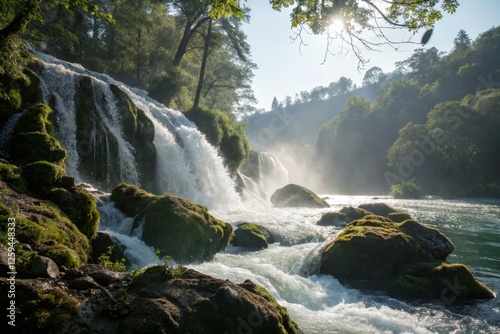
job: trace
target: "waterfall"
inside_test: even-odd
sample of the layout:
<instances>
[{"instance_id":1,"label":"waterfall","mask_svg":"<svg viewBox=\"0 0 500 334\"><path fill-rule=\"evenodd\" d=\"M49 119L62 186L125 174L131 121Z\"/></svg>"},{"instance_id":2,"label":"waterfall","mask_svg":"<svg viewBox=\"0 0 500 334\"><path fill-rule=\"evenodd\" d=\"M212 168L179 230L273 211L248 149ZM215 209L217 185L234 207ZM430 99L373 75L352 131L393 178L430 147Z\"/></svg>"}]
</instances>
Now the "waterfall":
<instances>
[{"instance_id":1,"label":"waterfall","mask_svg":"<svg viewBox=\"0 0 500 334\"><path fill-rule=\"evenodd\" d=\"M260 152L259 155L260 175L260 179L264 190L269 197L273 194L275 190L284 186L288 183L288 172L276 155L272 153L266 152Z\"/></svg>"},{"instance_id":2,"label":"waterfall","mask_svg":"<svg viewBox=\"0 0 500 334\"><path fill-rule=\"evenodd\" d=\"M168 108L150 98L146 92L129 87L103 74L91 72L78 65L65 62L41 53L36 53L42 68L41 75L41 89L44 102L52 106L55 112L53 118L56 130L56 137L68 152L67 167L67 174L74 177L78 182L87 182L109 190L121 181L141 186L141 172L135 151L130 139L125 137L122 118L117 108L116 95L111 89L111 85L117 86L130 99L137 109L141 109L154 126L154 138L153 143L156 149L155 175L153 180L148 180L159 193L167 192L210 207L239 205L239 196L218 151L206 141L205 137L182 113ZM82 122L89 123L83 132L80 128Z\"/></svg>"}]
</instances>

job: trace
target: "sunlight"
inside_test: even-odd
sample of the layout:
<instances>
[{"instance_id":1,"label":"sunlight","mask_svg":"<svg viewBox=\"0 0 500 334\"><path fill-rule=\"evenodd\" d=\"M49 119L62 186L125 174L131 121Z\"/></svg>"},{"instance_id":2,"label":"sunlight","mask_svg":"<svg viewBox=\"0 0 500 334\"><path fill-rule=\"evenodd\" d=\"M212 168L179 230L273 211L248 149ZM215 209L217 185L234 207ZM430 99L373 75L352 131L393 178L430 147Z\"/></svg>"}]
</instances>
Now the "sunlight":
<instances>
[{"instance_id":1,"label":"sunlight","mask_svg":"<svg viewBox=\"0 0 500 334\"><path fill-rule=\"evenodd\" d=\"M344 26L344 22L342 19L338 18L334 18L328 28L328 34L332 35L341 34L345 27Z\"/></svg>"}]
</instances>

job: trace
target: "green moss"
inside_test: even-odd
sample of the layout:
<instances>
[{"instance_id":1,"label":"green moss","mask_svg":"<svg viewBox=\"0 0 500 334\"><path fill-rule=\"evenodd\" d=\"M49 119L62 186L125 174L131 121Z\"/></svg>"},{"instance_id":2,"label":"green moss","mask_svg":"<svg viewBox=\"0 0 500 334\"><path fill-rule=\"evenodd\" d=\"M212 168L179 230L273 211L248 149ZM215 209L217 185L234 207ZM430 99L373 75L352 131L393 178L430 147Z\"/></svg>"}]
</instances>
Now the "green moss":
<instances>
[{"instance_id":1,"label":"green moss","mask_svg":"<svg viewBox=\"0 0 500 334\"><path fill-rule=\"evenodd\" d=\"M284 187L276 190L273 194L270 199L271 203L276 207L303 207L322 208L329 207L328 203L315 194L314 192L304 187L294 184L289 184Z\"/></svg>"},{"instance_id":2,"label":"green moss","mask_svg":"<svg viewBox=\"0 0 500 334\"><path fill-rule=\"evenodd\" d=\"M351 222L341 234L331 243L326 246L322 257L320 271L326 274L330 274L341 280L359 279L380 280L388 279L398 272L399 268L406 263L432 260L432 255L420 246L418 242L398 229L397 224L366 219Z\"/></svg>"},{"instance_id":3,"label":"green moss","mask_svg":"<svg viewBox=\"0 0 500 334\"><path fill-rule=\"evenodd\" d=\"M0 198L5 197L7 200L17 202L19 207L18 212L14 217L16 221L16 237L20 242L29 244L36 251L42 255L50 256L57 264L72 267L78 266L86 263L89 250L89 244L88 240L66 216L59 209L59 208L50 202L37 200L27 196L17 194L6 188L0 188L1 193ZM5 225L1 225L0 231L5 232Z\"/></svg>"},{"instance_id":4,"label":"green moss","mask_svg":"<svg viewBox=\"0 0 500 334\"><path fill-rule=\"evenodd\" d=\"M465 299L490 299L495 297L494 293L482 283L476 280L469 268L462 264L448 264L444 263L439 266L434 268L432 275L432 281L439 291L445 291L444 293L448 298Z\"/></svg>"},{"instance_id":5,"label":"green moss","mask_svg":"<svg viewBox=\"0 0 500 334\"><path fill-rule=\"evenodd\" d=\"M73 318L77 316L78 306L78 301L60 289L55 288L47 290L37 291L37 298L34 298L21 307L20 318L26 333L52 333L65 332L68 324Z\"/></svg>"},{"instance_id":6,"label":"green moss","mask_svg":"<svg viewBox=\"0 0 500 334\"><path fill-rule=\"evenodd\" d=\"M53 127L51 123L48 119L49 114L52 113L52 109L47 105L43 104L39 104L27 110L17 123L14 132L18 133L25 132L27 133L32 132L39 132L46 133L53 136Z\"/></svg>"},{"instance_id":7,"label":"green moss","mask_svg":"<svg viewBox=\"0 0 500 334\"><path fill-rule=\"evenodd\" d=\"M16 219L16 237L20 242L25 243L32 245L35 245L40 243L44 230L41 226L19 215Z\"/></svg>"},{"instance_id":8,"label":"green moss","mask_svg":"<svg viewBox=\"0 0 500 334\"><path fill-rule=\"evenodd\" d=\"M206 109L201 107L189 110L185 115L196 124L199 130L204 133L209 143L219 148L224 158L226 164L231 172L235 172L238 168L248 156L250 152L250 145L243 126L234 119L219 111Z\"/></svg>"},{"instance_id":9,"label":"green moss","mask_svg":"<svg viewBox=\"0 0 500 334\"><path fill-rule=\"evenodd\" d=\"M286 308L280 305L277 301L266 289L259 285L255 285L257 293L262 297L268 301L270 305L274 307L279 313L281 317L281 323L283 324L282 333L294 333L298 331L298 327L296 323L292 319L289 314Z\"/></svg>"},{"instance_id":10,"label":"green moss","mask_svg":"<svg viewBox=\"0 0 500 334\"><path fill-rule=\"evenodd\" d=\"M15 188L18 192L25 193L28 191L27 186L25 179L21 176L22 169L19 167L14 165L2 163L0 161L0 180L7 182L10 186Z\"/></svg>"},{"instance_id":11,"label":"green moss","mask_svg":"<svg viewBox=\"0 0 500 334\"><path fill-rule=\"evenodd\" d=\"M64 162L67 154L60 144L55 138L48 134L43 132L23 132L21 133L14 133L9 144L9 152L12 159L28 163L40 161L46 161L64 166Z\"/></svg>"},{"instance_id":12,"label":"green moss","mask_svg":"<svg viewBox=\"0 0 500 334\"><path fill-rule=\"evenodd\" d=\"M212 258L214 254L226 248L233 235L231 226L215 218L209 214L207 208L184 199L166 193L161 196L155 196L132 185L122 184L113 189L111 199L115 201L116 207L129 216L136 216L135 225L144 219L143 232L143 241L161 252L160 256L172 256L177 262L206 260Z\"/></svg>"},{"instance_id":13,"label":"green moss","mask_svg":"<svg viewBox=\"0 0 500 334\"><path fill-rule=\"evenodd\" d=\"M252 247L261 249L268 247L269 240L267 240L267 234L269 237L269 233L261 226L257 224L247 223L243 223L236 229L234 238L232 242L235 246Z\"/></svg>"},{"instance_id":14,"label":"green moss","mask_svg":"<svg viewBox=\"0 0 500 334\"><path fill-rule=\"evenodd\" d=\"M45 161L38 161L24 166L22 173L23 178L27 181L29 188L33 190L37 190L41 187L48 186L55 184L65 173L63 168L55 164Z\"/></svg>"},{"instance_id":15,"label":"green moss","mask_svg":"<svg viewBox=\"0 0 500 334\"><path fill-rule=\"evenodd\" d=\"M159 197L146 207L144 214L146 222L143 227L143 239L147 244L160 249L162 255L170 255L177 261L186 262L205 260L211 259L214 254L225 249L232 237L232 227L210 215L205 207L171 195L166 194Z\"/></svg>"},{"instance_id":16,"label":"green moss","mask_svg":"<svg viewBox=\"0 0 500 334\"><path fill-rule=\"evenodd\" d=\"M373 214L386 217L391 213L399 212L400 211L384 203L368 203L370 204L365 204L359 205L359 208L366 210L373 213Z\"/></svg>"},{"instance_id":17,"label":"green moss","mask_svg":"<svg viewBox=\"0 0 500 334\"><path fill-rule=\"evenodd\" d=\"M82 264L79 256L76 251L62 244L57 244L44 247L40 252L41 254L50 258L60 266L65 266L68 268L74 268L78 267Z\"/></svg>"},{"instance_id":18,"label":"green moss","mask_svg":"<svg viewBox=\"0 0 500 334\"><path fill-rule=\"evenodd\" d=\"M127 215L133 217L137 215L145 209L145 208L156 196L141 189L136 186L122 183L114 188L111 195L111 200L115 202L115 206L121 211Z\"/></svg>"},{"instance_id":19,"label":"green moss","mask_svg":"<svg viewBox=\"0 0 500 334\"><path fill-rule=\"evenodd\" d=\"M401 275L393 279L385 288L390 294L403 297L410 298L433 298L436 294L435 288L430 280L425 278L417 277L410 275Z\"/></svg>"},{"instance_id":20,"label":"green moss","mask_svg":"<svg viewBox=\"0 0 500 334\"><path fill-rule=\"evenodd\" d=\"M98 224L100 219L100 215L97 209L96 198L84 188L79 186L70 189L56 188L50 189L44 196L59 206L59 207L78 228L81 232L91 239L96 235L98 228Z\"/></svg>"}]
</instances>

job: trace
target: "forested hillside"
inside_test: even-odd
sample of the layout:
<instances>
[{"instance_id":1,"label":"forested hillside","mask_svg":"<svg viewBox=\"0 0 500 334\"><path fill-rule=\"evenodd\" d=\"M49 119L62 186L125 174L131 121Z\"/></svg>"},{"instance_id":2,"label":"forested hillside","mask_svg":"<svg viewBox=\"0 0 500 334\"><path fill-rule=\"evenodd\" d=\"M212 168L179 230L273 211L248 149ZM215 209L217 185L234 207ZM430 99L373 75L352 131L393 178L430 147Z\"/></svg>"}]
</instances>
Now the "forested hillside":
<instances>
[{"instance_id":1,"label":"forested hillside","mask_svg":"<svg viewBox=\"0 0 500 334\"><path fill-rule=\"evenodd\" d=\"M448 53L439 52L436 48L417 48L411 57L397 64L397 71L404 72L404 77L383 88L373 103L362 97L350 97L344 109L321 127L316 145L316 158L326 187L339 193L386 193L392 185L412 180L424 193L448 196L500 196L499 188L500 182L499 137L498 133L500 108L500 28L494 28L480 35L473 43L464 30L460 32L454 42L454 48Z\"/></svg>"}]
</instances>

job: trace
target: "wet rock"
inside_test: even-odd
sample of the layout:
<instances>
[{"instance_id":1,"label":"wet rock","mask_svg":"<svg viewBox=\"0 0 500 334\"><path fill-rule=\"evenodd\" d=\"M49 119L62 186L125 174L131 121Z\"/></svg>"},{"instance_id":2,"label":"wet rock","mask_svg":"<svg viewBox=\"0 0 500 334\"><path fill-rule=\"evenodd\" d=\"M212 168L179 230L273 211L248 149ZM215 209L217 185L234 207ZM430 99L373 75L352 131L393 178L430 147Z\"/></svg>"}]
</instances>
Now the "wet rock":
<instances>
[{"instance_id":1,"label":"wet rock","mask_svg":"<svg viewBox=\"0 0 500 334\"><path fill-rule=\"evenodd\" d=\"M325 212L327 213L323 213L320 219L316 224L316 225L327 226L333 226L344 225L344 227L347 223L346 221L347 219L345 214L340 212Z\"/></svg>"},{"instance_id":2,"label":"wet rock","mask_svg":"<svg viewBox=\"0 0 500 334\"><path fill-rule=\"evenodd\" d=\"M367 204L363 204L358 206L360 208L368 211L371 212L376 215L386 217L391 213L399 212L398 210L384 203L371 203Z\"/></svg>"},{"instance_id":3,"label":"wet rock","mask_svg":"<svg viewBox=\"0 0 500 334\"><path fill-rule=\"evenodd\" d=\"M243 223L235 230L234 237L232 240L232 244L235 246L247 247L251 248L260 249L267 248L270 243L274 243L274 238L268 230L262 226L257 224L247 223Z\"/></svg>"},{"instance_id":4,"label":"wet rock","mask_svg":"<svg viewBox=\"0 0 500 334\"><path fill-rule=\"evenodd\" d=\"M292 184L288 184L288 185L275 191L271 197L270 202L276 207L302 207L321 208L325 208L329 207L328 203L310 190L304 187L298 185Z\"/></svg>"},{"instance_id":5,"label":"wet rock","mask_svg":"<svg viewBox=\"0 0 500 334\"><path fill-rule=\"evenodd\" d=\"M99 284L97 284L93 278L88 276L82 276L84 277L79 277L72 280L67 285L69 289L82 290L94 289L98 289L100 288Z\"/></svg>"},{"instance_id":6,"label":"wet rock","mask_svg":"<svg viewBox=\"0 0 500 334\"><path fill-rule=\"evenodd\" d=\"M47 257L36 255L31 260L29 264L29 268L27 272L29 276L33 277L50 278L56 278L59 274L59 269L56 263L51 259Z\"/></svg>"},{"instance_id":7,"label":"wet rock","mask_svg":"<svg viewBox=\"0 0 500 334\"><path fill-rule=\"evenodd\" d=\"M394 213L390 213L387 217L391 220L395 222L400 223L404 221L412 218L408 213L400 212L396 212Z\"/></svg>"}]
</instances>

